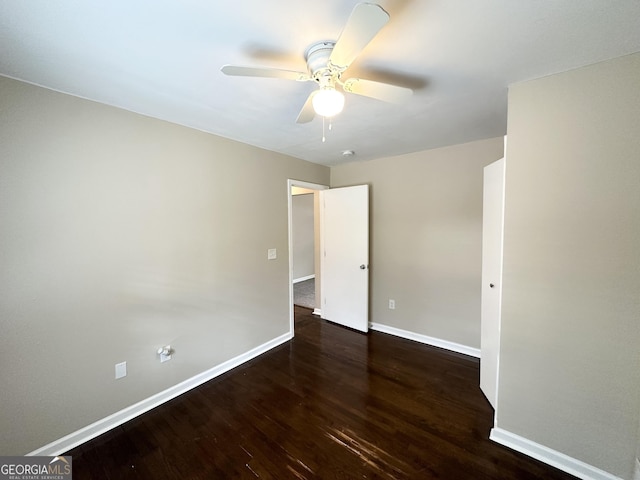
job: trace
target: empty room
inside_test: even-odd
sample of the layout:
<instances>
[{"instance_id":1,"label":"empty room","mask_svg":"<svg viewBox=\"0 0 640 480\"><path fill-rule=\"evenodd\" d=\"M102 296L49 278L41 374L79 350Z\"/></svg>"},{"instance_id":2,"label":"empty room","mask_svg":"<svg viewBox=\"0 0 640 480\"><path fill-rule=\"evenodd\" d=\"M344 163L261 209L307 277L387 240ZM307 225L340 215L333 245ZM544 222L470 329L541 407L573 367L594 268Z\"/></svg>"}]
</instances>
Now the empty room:
<instances>
[{"instance_id":1,"label":"empty room","mask_svg":"<svg viewBox=\"0 0 640 480\"><path fill-rule=\"evenodd\" d=\"M163 2L113 0L109 2L2 0L0 10L0 476L24 474L38 462L70 472L65 478L206 478L557 479L640 480L640 4L636 0L506 1L383 0Z\"/></svg>"}]
</instances>

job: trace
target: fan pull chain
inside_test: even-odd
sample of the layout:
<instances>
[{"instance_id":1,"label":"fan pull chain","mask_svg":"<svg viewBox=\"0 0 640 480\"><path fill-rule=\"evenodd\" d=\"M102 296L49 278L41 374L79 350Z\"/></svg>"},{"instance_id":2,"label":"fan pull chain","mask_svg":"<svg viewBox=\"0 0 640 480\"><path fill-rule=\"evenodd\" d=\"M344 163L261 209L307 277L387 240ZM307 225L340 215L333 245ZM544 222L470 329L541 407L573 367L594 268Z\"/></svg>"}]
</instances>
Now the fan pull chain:
<instances>
[{"instance_id":1,"label":"fan pull chain","mask_svg":"<svg viewBox=\"0 0 640 480\"><path fill-rule=\"evenodd\" d=\"M323 115L322 120L323 131L322 136L322 141L323 143L326 142L325 131L325 118Z\"/></svg>"},{"instance_id":2,"label":"fan pull chain","mask_svg":"<svg viewBox=\"0 0 640 480\"><path fill-rule=\"evenodd\" d=\"M324 143L326 142L325 127L325 121L327 117L324 116L322 117L323 127L322 142ZM329 117L329 119L328 130L331 131L332 129L332 117Z\"/></svg>"}]
</instances>

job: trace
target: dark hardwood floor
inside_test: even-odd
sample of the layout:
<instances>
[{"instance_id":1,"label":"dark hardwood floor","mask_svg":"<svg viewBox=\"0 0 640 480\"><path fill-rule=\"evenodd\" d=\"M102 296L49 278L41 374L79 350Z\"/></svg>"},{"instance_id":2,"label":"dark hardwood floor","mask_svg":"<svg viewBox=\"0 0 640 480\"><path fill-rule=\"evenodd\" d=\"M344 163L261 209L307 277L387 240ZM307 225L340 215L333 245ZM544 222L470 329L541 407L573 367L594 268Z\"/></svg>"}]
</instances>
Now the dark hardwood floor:
<instances>
[{"instance_id":1,"label":"dark hardwood floor","mask_svg":"<svg viewBox=\"0 0 640 480\"><path fill-rule=\"evenodd\" d=\"M74 479L222 479L245 478L282 479L570 479L574 477L487 440L492 423L492 410L479 389L479 360L374 331L365 335L320 320L307 309L296 307L295 339L67 453L73 456Z\"/></svg>"}]
</instances>

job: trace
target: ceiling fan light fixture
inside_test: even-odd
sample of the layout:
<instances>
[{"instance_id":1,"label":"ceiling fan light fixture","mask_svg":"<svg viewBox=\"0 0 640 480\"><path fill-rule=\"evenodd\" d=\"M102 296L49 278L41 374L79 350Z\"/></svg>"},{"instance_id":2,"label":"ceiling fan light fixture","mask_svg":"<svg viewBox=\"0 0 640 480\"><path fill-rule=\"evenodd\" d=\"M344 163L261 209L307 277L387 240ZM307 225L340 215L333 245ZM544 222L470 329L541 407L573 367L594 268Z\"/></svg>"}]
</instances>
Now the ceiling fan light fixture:
<instances>
[{"instance_id":1,"label":"ceiling fan light fixture","mask_svg":"<svg viewBox=\"0 0 640 480\"><path fill-rule=\"evenodd\" d=\"M345 99L342 93L331 87L321 88L313 97L312 102L314 110L318 115L326 117L332 117L338 114L343 110Z\"/></svg>"}]
</instances>

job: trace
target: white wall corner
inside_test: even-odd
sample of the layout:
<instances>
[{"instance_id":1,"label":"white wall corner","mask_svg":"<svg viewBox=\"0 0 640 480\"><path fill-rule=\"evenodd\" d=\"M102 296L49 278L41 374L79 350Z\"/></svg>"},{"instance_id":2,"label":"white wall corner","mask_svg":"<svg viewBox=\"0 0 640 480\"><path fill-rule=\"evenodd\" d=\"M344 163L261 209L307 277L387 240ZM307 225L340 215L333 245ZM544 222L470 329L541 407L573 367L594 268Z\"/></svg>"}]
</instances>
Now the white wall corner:
<instances>
[{"instance_id":1,"label":"white wall corner","mask_svg":"<svg viewBox=\"0 0 640 480\"><path fill-rule=\"evenodd\" d=\"M102 434L194 388L286 342L292 338L292 332L286 333L201 373L152 396L67 435L27 454L29 456L57 456Z\"/></svg>"},{"instance_id":2,"label":"white wall corner","mask_svg":"<svg viewBox=\"0 0 640 480\"><path fill-rule=\"evenodd\" d=\"M633 476L633 480L640 480L640 458L636 458L634 472Z\"/></svg>"},{"instance_id":3,"label":"white wall corner","mask_svg":"<svg viewBox=\"0 0 640 480\"><path fill-rule=\"evenodd\" d=\"M496 427L491 430L490 436L490 440L529 456L577 477L584 480L622 480L621 478L581 461L545 446L537 443L525 438L502 429Z\"/></svg>"},{"instance_id":4,"label":"white wall corner","mask_svg":"<svg viewBox=\"0 0 640 480\"><path fill-rule=\"evenodd\" d=\"M371 329L380 332L385 333L437 347L478 358L480 358L480 349L428 336L386 325L373 322L369 324Z\"/></svg>"}]
</instances>

